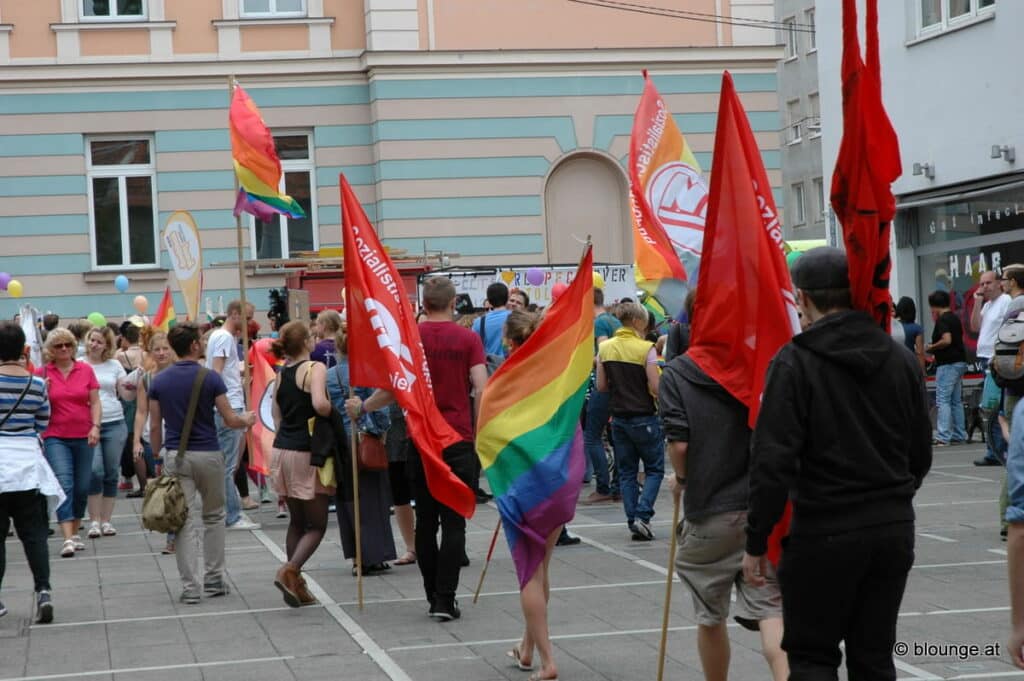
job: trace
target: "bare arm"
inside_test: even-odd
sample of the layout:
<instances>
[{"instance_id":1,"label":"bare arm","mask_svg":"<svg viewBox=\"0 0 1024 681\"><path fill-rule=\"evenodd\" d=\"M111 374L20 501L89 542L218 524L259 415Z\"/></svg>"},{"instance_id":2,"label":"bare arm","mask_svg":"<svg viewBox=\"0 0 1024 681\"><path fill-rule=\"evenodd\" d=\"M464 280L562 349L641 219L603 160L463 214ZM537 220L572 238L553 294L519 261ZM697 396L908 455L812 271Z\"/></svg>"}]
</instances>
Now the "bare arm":
<instances>
[{"instance_id":1,"label":"bare arm","mask_svg":"<svg viewBox=\"0 0 1024 681\"><path fill-rule=\"evenodd\" d=\"M282 419L282 415L276 399L276 395L280 379L280 373L274 382L274 384L271 402L272 402L272 415L275 431L276 433L280 428L280 424Z\"/></svg>"},{"instance_id":2,"label":"bare arm","mask_svg":"<svg viewBox=\"0 0 1024 681\"><path fill-rule=\"evenodd\" d=\"M234 429L245 429L255 423L255 414L252 412L244 412L240 415L235 413L230 404L226 393L217 396L215 402L215 407L227 426Z\"/></svg>"},{"instance_id":3,"label":"bare arm","mask_svg":"<svg viewBox=\"0 0 1024 681\"><path fill-rule=\"evenodd\" d=\"M981 314L981 310L985 303L984 298L976 293L975 292L974 304L970 318L969 323L970 330L977 333L980 329L982 319Z\"/></svg>"},{"instance_id":4,"label":"bare arm","mask_svg":"<svg viewBox=\"0 0 1024 681\"><path fill-rule=\"evenodd\" d=\"M212 370L219 374L223 374L224 369L226 362L226 357L212 357L211 368Z\"/></svg>"},{"instance_id":5,"label":"bare arm","mask_svg":"<svg viewBox=\"0 0 1024 681\"><path fill-rule=\"evenodd\" d=\"M948 347L952 344L951 332L944 332L939 340L928 345L925 350L930 353Z\"/></svg>"},{"instance_id":6,"label":"bare arm","mask_svg":"<svg viewBox=\"0 0 1024 681\"><path fill-rule=\"evenodd\" d=\"M313 408L320 416L328 416L331 412L332 405L327 395L326 380L326 368L321 362L312 362L312 368L307 370L311 371L310 390ZM275 409L277 407L275 399Z\"/></svg>"},{"instance_id":7,"label":"bare arm","mask_svg":"<svg viewBox=\"0 0 1024 681\"><path fill-rule=\"evenodd\" d=\"M647 379L649 392L652 396L657 397L659 392L660 370L656 361L656 356L652 347L645 364L645 371Z\"/></svg>"},{"instance_id":8,"label":"bare arm","mask_svg":"<svg viewBox=\"0 0 1024 681\"><path fill-rule=\"evenodd\" d=\"M469 375L471 385L473 389L474 399L475 423L479 423L479 412L482 395L488 378L485 364L480 364L471 367Z\"/></svg>"},{"instance_id":9,"label":"bare arm","mask_svg":"<svg viewBox=\"0 0 1024 681\"><path fill-rule=\"evenodd\" d=\"M915 340L915 353L921 366L922 370L924 370L926 366L926 360L924 350L924 346L923 337L919 334Z\"/></svg>"},{"instance_id":10,"label":"bare arm","mask_svg":"<svg viewBox=\"0 0 1024 681\"><path fill-rule=\"evenodd\" d=\"M354 420L359 417L359 413L361 406L366 412L376 411L395 402L395 398L392 392L382 389L376 389L364 403L358 396L353 396L345 400L345 408L350 418Z\"/></svg>"},{"instance_id":11,"label":"bare arm","mask_svg":"<svg viewBox=\"0 0 1024 681\"><path fill-rule=\"evenodd\" d=\"M138 390L136 413L133 428L133 450L136 456L141 455L143 449L142 444L142 435L144 431L146 420L149 416L149 405L148 392L145 387L145 385L140 382Z\"/></svg>"},{"instance_id":12,"label":"bare arm","mask_svg":"<svg viewBox=\"0 0 1024 681\"><path fill-rule=\"evenodd\" d=\"M162 415L159 401L154 400L149 405L150 431L150 441L153 452L158 455L163 447Z\"/></svg>"},{"instance_id":13,"label":"bare arm","mask_svg":"<svg viewBox=\"0 0 1024 681\"><path fill-rule=\"evenodd\" d=\"M91 422L94 427L90 429L88 440L89 446L94 446L99 442L100 436L100 430L102 419L102 409L98 389L92 389L90 392L90 408ZM93 434L95 431L95 437Z\"/></svg>"}]
</instances>

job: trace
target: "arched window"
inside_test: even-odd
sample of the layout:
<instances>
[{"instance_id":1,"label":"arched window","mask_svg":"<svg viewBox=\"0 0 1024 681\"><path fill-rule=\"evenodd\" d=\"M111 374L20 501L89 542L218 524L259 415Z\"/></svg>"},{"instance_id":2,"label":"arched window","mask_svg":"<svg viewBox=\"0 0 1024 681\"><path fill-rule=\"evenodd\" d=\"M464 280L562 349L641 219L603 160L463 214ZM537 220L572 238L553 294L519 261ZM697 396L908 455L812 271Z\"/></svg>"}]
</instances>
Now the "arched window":
<instances>
[{"instance_id":1,"label":"arched window","mask_svg":"<svg viewBox=\"0 0 1024 681\"><path fill-rule=\"evenodd\" d=\"M578 153L561 160L551 172L546 182L544 196L548 263L575 263L579 259L582 245L576 238L583 239L590 233L594 246L594 258L595 262L630 263L633 257L632 230L628 207L628 186L624 170L608 157L592 153Z\"/></svg>"}]
</instances>

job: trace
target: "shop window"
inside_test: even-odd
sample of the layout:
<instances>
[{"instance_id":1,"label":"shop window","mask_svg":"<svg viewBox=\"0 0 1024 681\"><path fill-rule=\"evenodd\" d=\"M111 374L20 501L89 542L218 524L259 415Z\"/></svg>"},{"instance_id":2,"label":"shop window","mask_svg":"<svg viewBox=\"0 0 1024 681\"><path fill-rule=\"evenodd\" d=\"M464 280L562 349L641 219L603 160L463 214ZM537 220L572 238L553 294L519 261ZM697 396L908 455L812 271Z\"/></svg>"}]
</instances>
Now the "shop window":
<instances>
[{"instance_id":1,"label":"shop window","mask_svg":"<svg viewBox=\"0 0 1024 681\"><path fill-rule=\"evenodd\" d=\"M298 202L306 214L305 218L295 218L275 214L270 221L265 222L252 217L250 224L250 238L253 259L277 259L293 257L300 251L314 251L319 249L318 229L313 198L316 194L315 170L311 145L311 136L307 133L282 133L274 136L275 145L281 162L283 174L278 189Z\"/></svg>"},{"instance_id":2,"label":"shop window","mask_svg":"<svg viewBox=\"0 0 1024 681\"><path fill-rule=\"evenodd\" d=\"M128 139L93 139L88 141L87 169L90 212L92 263L94 268L156 267L158 260L155 185L155 166L153 161L151 140L146 138Z\"/></svg>"}]
</instances>

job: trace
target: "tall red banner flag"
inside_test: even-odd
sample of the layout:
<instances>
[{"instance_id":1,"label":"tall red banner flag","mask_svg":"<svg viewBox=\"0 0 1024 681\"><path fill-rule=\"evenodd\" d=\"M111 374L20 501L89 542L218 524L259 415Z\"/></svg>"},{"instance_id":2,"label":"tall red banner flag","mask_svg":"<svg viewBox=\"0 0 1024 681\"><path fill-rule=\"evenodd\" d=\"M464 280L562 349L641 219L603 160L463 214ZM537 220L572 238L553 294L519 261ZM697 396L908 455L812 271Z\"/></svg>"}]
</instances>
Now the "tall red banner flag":
<instances>
[{"instance_id":1,"label":"tall red banner flag","mask_svg":"<svg viewBox=\"0 0 1024 681\"><path fill-rule=\"evenodd\" d=\"M710 186L710 197L703 253L695 301L688 355L712 378L748 407L750 427L756 423L769 361L799 330L795 299L783 249L782 231L768 179L752 130L729 73L723 74ZM789 507L769 540L768 558L777 563L781 539L788 529Z\"/></svg>"},{"instance_id":2,"label":"tall red banner flag","mask_svg":"<svg viewBox=\"0 0 1024 681\"><path fill-rule=\"evenodd\" d=\"M406 413L407 428L422 459L428 487L433 497L467 519L475 512L475 494L451 470L442 457L442 449L462 440L439 412L433 396L429 371L417 326L399 274L383 248L356 196L342 173L339 177L341 199L346 308L351 385L389 390Z\"/></svg>"},{"instance_id":3,"label":"tall red banner flag","mask_svg":"<svg viewBox=\"0 0 1024 681\"><path fill-rule=\"evenodd\" d=\"M889 289L891 224L896 208L890 185L902 174L897 135L885 111L881 94L877 0L867 0L866 35L866 61L862 61L858 39L856 0L843 0L843 50L842 63L843 133L832 181L831 202L842 228L848 258L853 308L868 311L885 330L889 330L892 308Z\"/></svg>"},{"instance_id":4,"label":"tall red banner flag","mask_svg":"<svg viewBox=\"0 0 1024 681\"><path fill-rule=\"evenodd\" d=\"M272 409L274 388L276 378L275 365L279 362L270 350L272 339L261 339L252 344L248 354L248 360L252 367L252 378L248 403L255 412L257 419L248 435L249 452L250 456L249 468L265 475L269 474L269 465L275 432Z\"/></svg>"}]
</instances>

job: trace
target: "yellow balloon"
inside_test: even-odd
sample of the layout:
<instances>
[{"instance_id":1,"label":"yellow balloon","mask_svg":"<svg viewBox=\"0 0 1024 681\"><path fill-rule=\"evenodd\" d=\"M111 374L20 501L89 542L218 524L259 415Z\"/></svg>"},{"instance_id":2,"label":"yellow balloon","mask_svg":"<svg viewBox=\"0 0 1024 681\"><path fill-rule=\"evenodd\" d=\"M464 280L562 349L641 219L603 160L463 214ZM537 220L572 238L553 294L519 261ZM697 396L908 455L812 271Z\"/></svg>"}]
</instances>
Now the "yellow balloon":
<instances>
[{"instance_id":1,"label":"yellow balloon","mask_svg":"<svg viewBox=\"0 0 1024 681\"><path fill-rule=\"evenodd\" d=\"M9 294L12 298L20 298L23 294L23 285L17 280L8 281L7 290Z\"/></svg>"},{"instance_id":2,"label":"yellow balloon","mask_svg":"<svg viewBox=\"0 0 1024 681\"><path fill-rule=\"evenodd\" d=\"M596 288L603 289L605 286L605 282L603 277L600 273L596 271L592 273L593 282L593 286Z\"/></svg>"}]
</instances>

